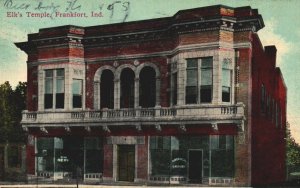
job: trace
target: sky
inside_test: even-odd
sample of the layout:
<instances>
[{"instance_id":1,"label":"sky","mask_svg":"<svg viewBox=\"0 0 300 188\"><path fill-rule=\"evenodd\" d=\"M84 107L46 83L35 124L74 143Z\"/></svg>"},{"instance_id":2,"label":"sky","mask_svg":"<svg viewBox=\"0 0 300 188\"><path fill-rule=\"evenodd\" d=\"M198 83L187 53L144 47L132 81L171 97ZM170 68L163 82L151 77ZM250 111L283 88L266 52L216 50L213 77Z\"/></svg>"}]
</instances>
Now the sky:
<instances>
[{"instance_id":1,"label":"sky","mask_svg":"<svg viewBox=\"0 0 300 188\"><path fill-rule=\"evenodd\" d=\"M287 105L287 117L290 124L292 135L300 144L300 96L298 92L300 88L300 83L297 79L300 74L300 12L298 7L300 7L300 0L195 0L92 0L0 0L0 84L9 81L11 85L16 86L19 81L26 81L26 63L27 55L15 46L13 42L18 42L27 41L27 34L38 32L39 28L44 28L62 25L68 25L89 26L148 19L173 16L179 10L212 5L223 4L231 7L248 6L257 9L262 16L265 24L264 28L258 32L263 45L276 45L277 49L277 66L281 68L288 90ZM54 13L57 12L64 13L69 11L85 13L87 17L79 18L72 18L60 17ZM92 12L98 13L98 17L91 17ZM39 16L46 15L50 17L33 17L39 15Z\"/></svg>"}]
</instances>

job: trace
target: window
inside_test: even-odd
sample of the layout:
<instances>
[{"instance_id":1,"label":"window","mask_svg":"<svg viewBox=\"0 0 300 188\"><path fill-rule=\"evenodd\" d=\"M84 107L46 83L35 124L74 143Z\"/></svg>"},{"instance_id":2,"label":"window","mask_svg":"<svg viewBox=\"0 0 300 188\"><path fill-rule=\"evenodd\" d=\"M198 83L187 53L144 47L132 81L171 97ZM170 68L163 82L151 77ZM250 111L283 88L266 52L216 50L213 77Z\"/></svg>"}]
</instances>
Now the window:
<instances>
[{"instance_id":1,"label":"window","mask_svg":"<svg viewBox=\"0 0 300 188\"><path fill-rule=\"evenodd\" d=\"M225 59L222 65L222 101L225 102L230 102L231 84L231 76L230 63L231 63L229 59Z\"/></svg>"},{"instance_id":2,"label":"window","mask_svg":"<svg viewBox=\"0 0 300 188\"><path fill-rule=\"evenodd\" d=\"M73 108L82 108L82 85L83 81L79 79L73 79L72 87L73 99Z\"/></svg>"},{"instance_id":3,"label":"window","mask_svg":"<svg viewBox=\"0 0 300 188\"><path fill-rule=\"evenodd\" d=\"M44 108L47 109L52 109L54 101L55 101L55 108L58 109L64 108L64 93L65 89L64 76L64 69L53 69L49 70L45 70L45 85L44 104ZM55 87L54 85L55 83Z\"/></svg>"},{"instance_id":4,"label":"window","mask_svg":"<svg viewBox=\"0 0 300 188\"><path fill-rule=\"evenodd\" d=\"M204 58L202 59L201 60L201 81L200 94L200 98L201 96L200 102L204 103L208 103L212 101L212 67L213 59L211 58Z\"/></svg>"},{"instance_id":5,"label":"window","mask_svg":"<svg viewBox=\"0 0 300 188\"><path fill-rule=\"evenodd\" d=\"M52 171L53 173L54 167L53 159L54 157L54 138L38 137L37 140L37 144L36 149L37 147L36 162L36 170L37 172L46 171Z\"/></svg>"},{"instance_id":6,"label":"window","mask_svg":"<svg viewBox=\"0 0 300 188\"><path fill-rule=\"evenodd\" d=\"M154 69L150 67L145 67L141 70L140 74L139 79L140 77L139 84L139 105L143 108L154 107L156 102L156 74Z\"/></svg>"},{"instance_id":7,"label":"window","mask_svg":"<svg viewBox=\"0 0 300 188\"><path fill-rule=\"evenodd\" d=\"M103 152L103 139L96 137L85 137L85 138L73 136L67 136L63 137L37 137L36 148L37 152L35 156L36 158L36 172L43 172L43 171L56 173L56 172L68 174L73 173L74 175L74 170L79 167L86 173L103 173L103 163L104 159Z\"/></svg>"},{"instance_id":8,"label":"window","mask_svg":"<svg viewBox=\"0 0 300 188\"><path fill-rule=\"evenodd\" d=\"M154 175L168 175L170 172L170 157L171 151L170 142L171 140L169 136L164 137L160 136L153 136L155 137L150 137L150 154L152 167L152 171L151 174Z\"/></svg>"},{"instance_id":9,"label":"window","mask_svg":"<svg viewBox=\"0 0 300 188\"><path fill-rule=\"evenodd\" d=\"M215 135L211 136L211 176L214 177L233 177L234 175L234 137L230 135Z\"/></svg>"},{"instance_id":10,"label":"window","mask_svg":"<svg viewBox=\"0 0 300 188\"><path fill-rule=\"evenodd\" d=\"M187 171L193 166L198 166L199 164L203 164L203 176L208 177L210 173L210 151L209 136L154 136L150 138L150 160L151 168L150 166L152 176L175 176L188 177L189 175L188 173L193 171ZM202 152L202 157L196 159L190 155L191 151Z\"/></svg>"},{"instance_id":11,"label":"window","mask_svg":"<svg viewBox=\"0 0 300 188\"><path fill-rule=\"evenodd\" d=\"M88 173L99 173L103 172L103 160L104 162L103 153L103 140L99 138L95 137L88 137L84 139L85 149L85 163L86 161L85 168L85 172Z\"/></svg>"},{"instance_id":12,"label":"window","mask_svg":"<svg viewBox=\"0 0 300 188\"><path fill-rule=\"evenodd\" d=\"M186 104L195 104L197 103L197 99L198 93L197 94L198 76L198 59L188 59L187 62L187 67L186 72L187 76L186 87Z\"/></svg>"},{"instance_id":13,"label":"window","mask_svg":"<svg viewBox=\"0 0 300 188\"><path fill-rule=\"evenodd\" d=\"M45 88L44 105L45 109L49 109L53 107L53 70L46 70L45 73Z\"/></svg>"},{"instance_id":14,"label":"window","mask_svg":"<svg viewBox=\"0 0 300 188\"><path fill-rule=\"evenodd\" d=\"M187 66L186 73L187 77L186 84L186 104L206 103L208 103L212 101L212 65L213 59L211 57L207 58L196 59L196 58L191 59L187 59ZM200 83L199 80L199 72L200 74ZM200 86L200 93L199 90L199 84Z\"/></svg>"},{"instance_id":15,"label":"window","mask_svg":"<svg viewBox=\"0 0 300 188\"><path fill-rule=\"evenodd\" d=\"M110 70L104 70L101 76L101 84L100 88L101 88L100 92L101 100L100 105L101 103L101 110L102 108L106 108L113 109L114 107L114 76L112 71Z\"/></svg>"},{"instance_id":16,"label":"window","mask_svg":"<svg viewBox=\"0 0 300 188\"><path fill-rule=\"evenodd\" d=\"M60 69L56 70L56 106L57 110L59 108L64 108L64 84L65 86L64 81L64 69Z\"/></svg>"},{"instance_id":17,"label":"window","mask_svg":"<svg viewBox=\"0 0 300 188\"><path fill-rule=\"evenodd\" d=\"M134 106L134 95L135 85L134 81L135 77L134 71L129 68L125 68L121 73L120 84L121 88L120 100L120 104L121 108L133 108Z\"/></svg>"}]
</instances>

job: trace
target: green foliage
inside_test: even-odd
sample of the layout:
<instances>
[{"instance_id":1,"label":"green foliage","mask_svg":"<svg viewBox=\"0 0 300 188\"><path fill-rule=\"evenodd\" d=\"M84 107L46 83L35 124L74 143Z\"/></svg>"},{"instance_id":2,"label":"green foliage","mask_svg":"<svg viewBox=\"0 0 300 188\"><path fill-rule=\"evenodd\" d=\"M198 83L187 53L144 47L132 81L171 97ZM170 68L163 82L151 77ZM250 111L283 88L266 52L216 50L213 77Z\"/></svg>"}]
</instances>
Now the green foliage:
<instances>
[{"instance_id":1,"label":"green foliage","mask_svg":"<svg viewBox=\"0 0 300 188\"><path fill-rule=\"evenodd\" d=\"M26 82L19 82L19 83L14 90L12 88L9 82L5 82L5 83L0 85L0 143L9 142L24 142L25 138L25 135L21 127L20 123L22 116L22 112L26 107L26 92L27 86Z\"/></svg>"},{"instance_id":2,"label":"green foliage","mask_svg":"<svg viewBox=\"0 0 300 188\"><path fill-rule=\"evenodd\" d=\"M287 157L287 161L288 171L291 172L300 171L300 145L292 138L289 127L289 124L287 123Z\"/></svg>"}]
</instances>

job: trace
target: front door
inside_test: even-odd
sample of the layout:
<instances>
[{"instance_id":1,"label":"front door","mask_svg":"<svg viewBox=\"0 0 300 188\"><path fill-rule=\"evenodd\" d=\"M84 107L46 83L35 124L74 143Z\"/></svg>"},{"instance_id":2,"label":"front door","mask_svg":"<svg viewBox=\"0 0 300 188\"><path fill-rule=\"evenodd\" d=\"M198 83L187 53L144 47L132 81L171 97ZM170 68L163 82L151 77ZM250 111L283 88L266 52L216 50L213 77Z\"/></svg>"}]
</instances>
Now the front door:
<instances>
[{"instance_id":1,"label":"front door","mask_svg":"<svg viewBox=\"0 0 300 188\"><path fill-rule=\"evenodd\" d=\"M118 180L121 181L127 181L132 182L134 181L135 173L135 145L119 145L118 148Z\"/></svg>"},{"instance_id":2,"label":"front door","mask_svg":"<svg viewBox=\"0 0 300 188\"><path fill-rule=\"evenodd\" d=\"M195 183L202 183L202 154L203 156L202 150L189 150L189 181Z\"/></svg>"}]
</instances>

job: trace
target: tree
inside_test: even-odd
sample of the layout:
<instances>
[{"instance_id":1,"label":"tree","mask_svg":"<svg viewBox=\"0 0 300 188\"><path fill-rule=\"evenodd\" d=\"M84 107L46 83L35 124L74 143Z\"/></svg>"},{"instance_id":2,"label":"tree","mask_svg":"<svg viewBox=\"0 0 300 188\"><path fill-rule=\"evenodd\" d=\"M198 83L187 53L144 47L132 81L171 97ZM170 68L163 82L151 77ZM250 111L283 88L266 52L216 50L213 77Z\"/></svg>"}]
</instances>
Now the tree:
<instances>
[{"instance_id":1,"label":"tree","mask_svg":"<svg viewBox=\"0 0 300 188\"><path fill-rule=\"evenodd\" d=\"M20 124L20 123L22 116L22 110L24 110L26 106L26 92L27 86L26 82L21 82L17 85L15 90L14 91L9 83L10 82L4 82L6 83L0 85L0 142L24 142L25 140L25 135Z\"/></svg>"},{"instance_id":2,"label":"tree","mask_svg":"<svg viewBox=\"0 0 300 188\"><path fill-rule=\"evenodd\" d=\"M291 172L295 172L300 171L300 145L297 143L296 142L292 136L291 136L289 123L287 121L287 131L286 135L287 141L286 139L287 147L287 163L288 171Z\"/></svg>"}]
</instances>

